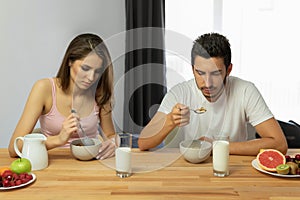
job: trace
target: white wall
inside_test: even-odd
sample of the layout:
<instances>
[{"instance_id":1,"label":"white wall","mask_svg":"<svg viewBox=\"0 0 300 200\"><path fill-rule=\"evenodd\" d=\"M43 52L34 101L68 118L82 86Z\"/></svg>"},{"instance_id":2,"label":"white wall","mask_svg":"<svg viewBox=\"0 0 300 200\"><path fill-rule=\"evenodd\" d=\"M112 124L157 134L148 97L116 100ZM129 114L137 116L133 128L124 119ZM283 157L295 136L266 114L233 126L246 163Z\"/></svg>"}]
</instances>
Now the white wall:
<instances>
[{"instance_id":1,"label":"white wall","mask_svg":"<svg viewBox=\"0 0 300 200\"><path fill-rule=\"evenodd\" d=\"M117 43L123 39L115 36L125 31L125 5L124 1L118 0L45 0L22 0L18 1L12 0L0 0L0 56L1 60L0 67L1 71L0 86L0 148L6 148L23 109L28 95L34 82L38 79L55 76L66 48L72 38L83 32L91 32L100 35L104 40L108 40L114 47L108 46L109 48L118 49L125 49L124 42ZM123 56L117 55L112 55L114 64L116 82L121 77L124 72ZM123 90L119 88L118 93L119 97L123 97ZM113 43L110 38L114 38ZM112 50L112 54L117 51Z\"/></svg>"}]
</instances>

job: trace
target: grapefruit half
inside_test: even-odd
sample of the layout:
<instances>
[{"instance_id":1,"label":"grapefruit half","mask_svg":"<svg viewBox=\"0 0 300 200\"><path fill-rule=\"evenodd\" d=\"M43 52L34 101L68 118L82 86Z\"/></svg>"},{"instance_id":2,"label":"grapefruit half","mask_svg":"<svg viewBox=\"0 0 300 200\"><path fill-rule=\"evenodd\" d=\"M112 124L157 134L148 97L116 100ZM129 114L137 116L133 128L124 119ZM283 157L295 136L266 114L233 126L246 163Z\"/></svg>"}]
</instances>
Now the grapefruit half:
<instances>
[{"instance_id":1,"label":"grapefruit half","mask_svg":"<svg viewBox=\"0 0 300 200\"><path fill-rule=\"evenodd\" d=\"M276 167L281 164L285 164L286 162L285 155L283 155L280 151L273 149L265 149L259 153L256 158L257 161L259 166L263 169L267 171L274 172L276 172Z\"/></svg>"}]
</instances>

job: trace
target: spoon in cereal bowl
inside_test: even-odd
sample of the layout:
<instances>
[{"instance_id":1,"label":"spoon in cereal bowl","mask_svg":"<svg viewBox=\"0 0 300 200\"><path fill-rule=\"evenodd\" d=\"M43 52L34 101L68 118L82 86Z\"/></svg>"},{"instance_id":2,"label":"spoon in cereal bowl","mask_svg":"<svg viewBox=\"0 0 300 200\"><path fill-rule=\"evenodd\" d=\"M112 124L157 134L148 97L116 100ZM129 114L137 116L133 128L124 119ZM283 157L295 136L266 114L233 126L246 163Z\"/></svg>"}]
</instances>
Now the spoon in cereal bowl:
<instances>
[{"instance_id":1,"label":"spoon in cereal bowl","mask_svg":"<svg viewBox=\"0 0 300 200\"><path fill-rule=\"evenodd\" d=\"M83 137L81 139L83 145L86 146L90 146L95 145L95 143L91 138L87 137L87 136L80 123L79 122L79 127L83 135ZM72 113L76 113L76 110L74 109L71 110Z\"/></svg>"}]
</instances>

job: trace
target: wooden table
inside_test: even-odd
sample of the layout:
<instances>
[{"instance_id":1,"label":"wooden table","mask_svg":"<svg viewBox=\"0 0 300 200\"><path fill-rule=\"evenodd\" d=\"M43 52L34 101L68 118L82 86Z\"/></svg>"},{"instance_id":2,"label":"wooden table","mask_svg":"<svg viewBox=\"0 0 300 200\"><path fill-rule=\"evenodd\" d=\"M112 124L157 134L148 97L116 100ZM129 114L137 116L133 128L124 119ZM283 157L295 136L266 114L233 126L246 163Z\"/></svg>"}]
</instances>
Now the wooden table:
<instances>
[{"instance_id":1,"label":"wooden table","mask_svg":"<svg viewBox=\"0 0 300 200\"><path fill-rule=\"evenodd\" d=\"M300 178L285 178L277 177L265 174L258 171L251 166L251 161L256 157L250 156L230 156L230 176L223 178L214 177L212 173L212 168L211 157L205 163L195 164L188 163L181 156L168 166L158 170L146 173L135 173L130 178L121 179L115 175L115 170L108 167L98 160L88 161L79 161L74 159L70 154L69 149L55 149L49 151L49 165L47 169L32 172L37 176L36 181L30 185L19 189L0 191L0 199L23 199L21 200L33 199L97 199L179 199L183 200L188 199L278 199L300 199ZM0 166L8 165L15 159L9 157L6 149L0 149ZM177 148L166 153L172 155L179 154ZM289 154L294 154L300 151L300 149L289 150ZM141 156L140 162L148 162Z\"/></svg>"}]
</instances>

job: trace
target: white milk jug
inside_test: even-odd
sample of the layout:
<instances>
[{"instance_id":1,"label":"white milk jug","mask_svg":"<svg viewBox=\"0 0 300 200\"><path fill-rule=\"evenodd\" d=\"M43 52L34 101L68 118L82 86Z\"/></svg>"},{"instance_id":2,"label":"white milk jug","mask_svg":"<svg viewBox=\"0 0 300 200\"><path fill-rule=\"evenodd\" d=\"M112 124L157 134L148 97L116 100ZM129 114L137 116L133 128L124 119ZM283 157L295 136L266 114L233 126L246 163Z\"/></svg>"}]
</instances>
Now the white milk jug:
<instances>
[{"instance_id":1,"label":"white milk jug","mask_svg":"<svg viewBox=\"0 0 300 200\"><path fill-rule=\"evenodd\" d=\"M48 165L48 153L45 144L46 139L48 139L44 135L39 133L37 134L32 133L32 134L25 135L24 137L17 137L14 142L14 147L15 151L19 157L24 158L26 158L30 160L32 165L32 171L36 170L40 170L46 168ZM22 154L19 150L17 144L18 140L22 140L23 141Z\"/></svg>"}]
</instances>

